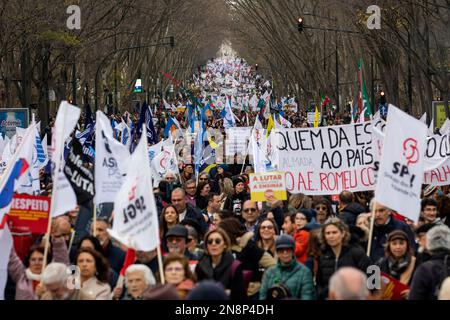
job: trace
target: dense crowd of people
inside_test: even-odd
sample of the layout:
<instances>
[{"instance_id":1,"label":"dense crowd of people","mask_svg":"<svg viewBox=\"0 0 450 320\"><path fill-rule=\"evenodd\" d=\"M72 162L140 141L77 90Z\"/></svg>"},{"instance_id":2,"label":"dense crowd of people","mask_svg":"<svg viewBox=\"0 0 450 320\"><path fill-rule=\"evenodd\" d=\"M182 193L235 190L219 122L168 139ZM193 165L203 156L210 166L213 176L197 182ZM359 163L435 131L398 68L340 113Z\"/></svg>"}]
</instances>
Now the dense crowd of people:
<instances>
[{"instance_id":1,"label":"dense crowd of people","mask_svg":"<svg viewBox=\"0 0 450 320\"><path fill-rule=\"evenodd\" d=\"M358 192L342 191L338 197L289 194L284 202L273 197L265 202L251 201L248 175L254 171L249 162L220 164L207 171L200 170L197 178L193 163L180 163L180 175L169 171L153 190L157 202L162 259L156 250L146 252L128 248L111 237L107 230L114 222L111 214L98 217L83 235L75 235L78 221L92 210L92 203L81 205L64 215L53 219L50 235L50 250L44 262L44 236L33 236L26 252L19 253L12 249L8 265L7 299L50 300L91 300L214 299L249 300L283 299L320 300L329 299L343 300L389 299L384 280L373 287L367 286L373 266L405 288L401 293L401 299L450 299L450 193L448 187L424 187L419 221L414 223L376 201L372 192ZM227 64L219 70L211 70L203 77L200 71L193 83L207 91L219 92L219 88L236 89L236 94L264 93L266 84L260 76L255 75L249 66L242 61L238 64ZM163 137L168 117L176 118L184 129L190 125L185 113L164 106L162 102L152 107L154 123L158 136ZM306 110L300 107L298 111L284 111L283 116L295 127L308 127ZM241 110L236 112L236 121L244 126L252 126L262 112L247 110L243 101ZM350 123L350 116L339 116L332 107L324 109L322 125ZM202 91L185 93L164 102L170 106L185 105L192 96L202 100ZM224 129L219 108L212 111L205 121L207 128ZM133 113L109 113L110 122L139 121L139 111ZM50 173L42 169L41 184L44 196L51 193ZM239 80L238 85L214 84L218 72L226 80L228 74ZM273 109L284 110L283 101L296 101L288 97L275 100ZM83 131L84 116L79 121L79 131ZM241 69L229 71L239 65Z\"/></svg>"}]
</instances>

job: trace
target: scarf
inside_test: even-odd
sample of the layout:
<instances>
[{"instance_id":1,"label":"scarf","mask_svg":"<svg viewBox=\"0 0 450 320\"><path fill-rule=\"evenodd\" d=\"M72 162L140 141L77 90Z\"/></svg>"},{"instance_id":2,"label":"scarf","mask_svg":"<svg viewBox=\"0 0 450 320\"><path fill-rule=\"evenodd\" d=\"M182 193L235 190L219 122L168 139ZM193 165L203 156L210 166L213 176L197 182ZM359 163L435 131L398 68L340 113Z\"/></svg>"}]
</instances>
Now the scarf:
<instances>
[{"instance_id":1,"label":"scarf","mask_svg":"<svg viewBox=\"0 0 450 320\"><path fill-rule=\"evenodd\" d=\"M405 272L408 266L411 261L411 256L407 253L404 257L398 260L395 259L391 256L388 257L388 266L390 271L390 275L397 279L399 279L402 273Z\"/></svg>"},{"instance_id":2,"label":"scarf","mask_svg":"<svg viewBox=\"0 0 450 320\"><path fill-rule=\"evenodd\" d=\"M40 282L41 280L41 276L40 274L36 274L32 273L30 269L28 267L26 270L26 276L28 280L36 281Z\"/></svg>"}]
</instances>

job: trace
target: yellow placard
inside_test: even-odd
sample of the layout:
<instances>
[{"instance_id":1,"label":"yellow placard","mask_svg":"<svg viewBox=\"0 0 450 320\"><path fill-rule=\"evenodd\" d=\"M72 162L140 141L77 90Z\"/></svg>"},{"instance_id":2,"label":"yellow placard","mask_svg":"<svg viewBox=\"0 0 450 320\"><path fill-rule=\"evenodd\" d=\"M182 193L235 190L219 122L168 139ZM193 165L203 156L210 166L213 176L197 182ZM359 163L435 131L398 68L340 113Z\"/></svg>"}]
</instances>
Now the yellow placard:
<instances>
[{"instance_id":1,"label":"yellow placard","mask_svg":"<svg viewBox=\"0 0 450 320\"><path fill-rule=\"evenodd\" d=\"M284 172L276 171L277 172L257 173L252 173L249 177L250 181L251 201L269 201L273 197L278 200L287 200L287 193L285 181L285 176Z\"/></svg>"}]
</instances>

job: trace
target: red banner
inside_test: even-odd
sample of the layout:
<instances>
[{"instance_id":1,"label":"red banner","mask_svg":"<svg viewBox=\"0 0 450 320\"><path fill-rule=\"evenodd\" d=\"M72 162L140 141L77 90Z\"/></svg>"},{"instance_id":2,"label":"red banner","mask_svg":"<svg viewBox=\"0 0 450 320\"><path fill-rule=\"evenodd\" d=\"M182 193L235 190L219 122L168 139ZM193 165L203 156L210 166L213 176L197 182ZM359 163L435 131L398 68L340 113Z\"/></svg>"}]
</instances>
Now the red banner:
<instances>
[{"instance_id":1,"label":"red banner","mask_svg":"<svg viewBox=\"0 0 450 320\"><path fill-rule=\"evenodd\" d=\"M35 196L24 194L15 194L12 201L8 222L11 232L22 233L43 234L47 232L48 219L50 208L50 198L43 196Z\"/></svg>"},{"instance_id":2,"label":"red banner","mask_svg":"<svg viewBox=\"0 0 450 320\"><path fill-rule=\"evenodd\" d=\"M384 290L382 290L382 300L404 300L405 298L405 293L409 291L410 287L400 282L396 279L384 273L381 273L382 280L384 285Z\"/></svg>"}]
</instances>

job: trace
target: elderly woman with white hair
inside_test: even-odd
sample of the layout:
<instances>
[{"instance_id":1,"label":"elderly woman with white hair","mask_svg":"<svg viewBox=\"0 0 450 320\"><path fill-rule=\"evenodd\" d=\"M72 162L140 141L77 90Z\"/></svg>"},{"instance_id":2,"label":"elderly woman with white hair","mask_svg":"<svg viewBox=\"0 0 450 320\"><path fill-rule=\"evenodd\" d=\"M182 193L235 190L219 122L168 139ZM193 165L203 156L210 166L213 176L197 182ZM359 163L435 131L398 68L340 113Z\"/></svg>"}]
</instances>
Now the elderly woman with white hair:
<instances>
[{"instance_id":1,"label":"elderly woman with white hair","mask_svg":"<svg viewBox=\"0 0 450 320\"><path fill-rule=\"evenodd\" d=\"M94 297L82 290L81 289L80 277L75 274L71 276L67 273L68 268L65 264L54 262L56 263L51 263L42 271L41 279L45 289L45 293L41 296L41 300L94 300Z\"/></svg>"},{"instance_id":2,"label":"elderly woman with white hair","mask_svg":"<svg viewBox=\"0 0 450 320\"><path fill-rule=\"evenodd\" d=\"M444 225L432 227L427 233L426 244L431 256L430 260L427 261L418 266L413 277L410 290L409 299L412 300L436 300L437 298L443 282L450 274L450 228Z\"/></svg>"},{"instance_id":3,"label":"elderly woman with white hair","mask_svg":"<svg viewBox=\"0 0 450 320\"><path fill-rule=\"evenodd\" d=\"M151 286L156 284L156 281L152 272L148 266L140 264L135 264L130 266L126 269L125 276L125 283L127 291L122 300L143 300L143 293Z\"/></svg>"}]
</instances>

